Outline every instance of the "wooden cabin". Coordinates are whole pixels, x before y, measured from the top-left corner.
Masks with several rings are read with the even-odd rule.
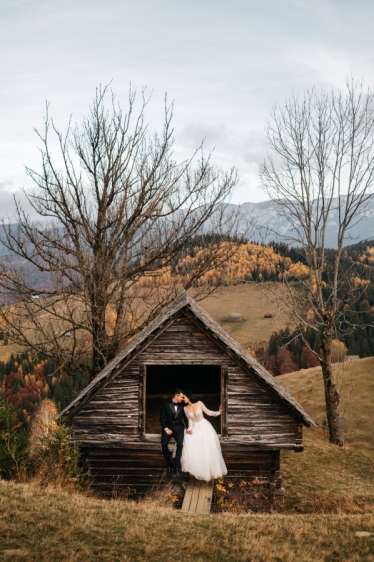
[[[302,427],[315,425],[313,421],[290,394],[246,351],[215,322],[184,290],[179,296],[127,346],[71,403],[60,415],[66,423],[73,426],[73,438],[80,442],[86,457],[93,484],[101,491],[115,485],[143,493],[166,471],[160,445],[161,428],[158,418],[164,400],[172,395],[176,387],[192,391],[211,409],[218,409],[220,403],[224,410],[219,418],[209,418],[219,434],[224,458],[228,469],[228,478],[241,477],[258,479],[280,496],[283,492],[280,468],[280,450],[303,451]]]

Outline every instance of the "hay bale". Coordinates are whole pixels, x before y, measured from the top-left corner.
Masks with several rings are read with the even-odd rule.
[[[228,317],[226,319],[227,322],[238,322],[242,321],[242,315],[239,313],[230,313]]]

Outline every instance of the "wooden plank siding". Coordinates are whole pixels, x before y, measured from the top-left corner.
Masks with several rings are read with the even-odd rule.
[[[241,483],[254,487],[257,499],[257,484],[266,492],[262,495],[269,505],[263,507],[265,511],[282,505],[284,491],[280,470],[280,450],[302,451],[302,427],[316,424],[290,394],[248,353],[232,338],[184,291],[138,334],[115,359],[104,368],[95,378],[63,411],[59,417],[73,427],[73,439],[80,441],[93,490],[112,494],[119,490],[134,497],[145,494],[150,490],[163,490],[164,483],[168,482],[160,441],[161,427],[158,434],[146,434],[146,428],[157,424],[157,402],[171,383],[170,394],[174,389],[170,369],[162,370],[163,365],[191,366],[191,385],[207,376],[200,388],[193,389],[197,394],[207,392],[207,404],[210,387],[218,403],[219,389],[222,407],[220,442],[228,472],[224,480],[230,490],[241,492]],[[183,473],[171,480],[182,491],[187,484],[189,475]],[[219,488],[215,486],[213,500],[216,509],[220,508]],[[185,367],[176,372],[179,381],[185,381],[185,373],[190,371]],[[148,426],[146,422],[146,405],[150,408]],[[149,376],[149,391],[147,395],[147,371]],[[169,451],[174,444],[171,439]]]
[[[125,491],[132,497],[140,496],[152,490],[152,486],[157,490],[161,482],[171,482],[166,478],[164,460],[160,450],[147,450],[140,447],[139,441],[136,449],[131,449],[119,448],[121,449],[105,448],[87,449],[86,462],[86,466],[89,476],[91,488],[96,491],[105,493],[107,492],[112,493],[114,488]],[[187,474],[179,476],[177,480],[178,484],[182,482],[187,482],[188,478]]]
[[[88,448],[86,462],[92,487],[97,490],[108,491],[112,488],[129,489],[134,495],[145,494],[153,485],[156,489],[160,482],[171,481],[166,478],[164,460],[158,449],[150,451],[143,448],[139,442],[136,449],[119,448]],[[223,444],[223,452],[228,470],[227,481],[240,478],[250,482],[256,479],[260,486],[271,487],[275,490],[282,490],[282,480],[280,472],[280,462],[279,451],[227,451]],[[174,483],[187,482],[189,475],[181,473]]]
[[[144,434],[145,374],[146,365],[217,365],[221,367],[223,386],[221,394],[224,411],[222,419],[223,427],[221,439],[222,443],[241,444],[259,448],[287,448],[302,449],[302,426],[284,405],[258,383],[253,376],[242,367],[198,322],[183,314],[177,318],[155,339],[112,379],[104,383],[89,401],[73,416],[74,438],[88,446],[115,445],[135,446],[136,441],[150,441]]]

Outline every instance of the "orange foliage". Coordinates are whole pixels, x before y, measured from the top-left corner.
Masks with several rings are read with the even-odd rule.
[[[368,279],[362,279],[358,277],[355,277],[353,280],[355,288],[359,288],[363,290],[365,290],[368,285],[369,285],[371,281]],[[374,264],[374,259],[373,261],[373,266]]]
[[[50,389],[45,377],[47,361],[42,361],[34,367],[32,374],[23,374],[22,366],[15,361],[14,368],[18,368],[16,372],[12,371],[4,377],[4,393],[8,401],[19,409],[27,405],[34,409],[41,400],[47,396]],[[26,414],[26,422],[30,422],[30,416]]]
[[[300,369],[297,365],[294,360],[294,354],[290,352],[287,348],[283,347],[278,350],[277,357],[277,362],[279,373],[280,375],[292,372],[298,371]]]
[[[151,276],[143,276],[138,283],[138,287],[157,287],[169,285],[173,282],[178,282],[182,284],[191,279],[197,266],[203,264],[207,266],[207,271],[197,282],[197,286],[214,286],[220,284],[234,284],[239,282],[252,281],[254,278],[261,281],[265,278],[273,278],[280,281],[283,274],[287,278],[293,277],[302,278],[308,277],[309,272],[308,267],[301,263],[293,263],[289,257],[284,257],[276,253],[272,247],[266,247],[252,243],[246,243],[238,246],[231,258],[221,264],[215,264],[210,261],[211,252],[209,248],[195,247],[192,255],[188,254],[181,258],[174,270],[171,266],[163,267]],[[223,242],[221,247],[224,249],[228,242]],[[280,268],[284,273],[278,273]]]
[[[367,261],[368,264],[370,265],[374,265],[374,247],[367,247],[365,252],[359,257],[359,261],[363,263]]]

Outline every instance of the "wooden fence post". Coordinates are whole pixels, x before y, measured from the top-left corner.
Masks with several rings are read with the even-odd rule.
[[[146,365],[141,365],[139,369],[139,422],[138,426],[139,430],[139,435],[140,439],[145,439],[145,427],[146,405]]]
[[[228,437],[227,411],[228,406],[227,393],[228,375],[228,371],[227,367],[221,367],[221,404],[222,408],[221,419],[221,437],[224,438]]]

